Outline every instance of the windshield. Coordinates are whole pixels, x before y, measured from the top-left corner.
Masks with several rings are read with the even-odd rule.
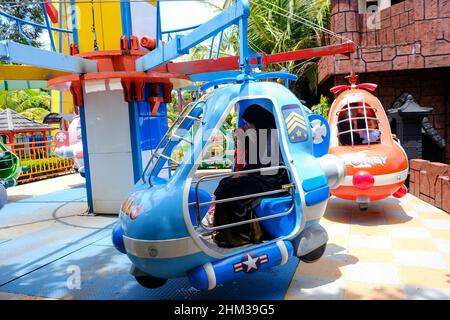
[[[166,133],[153,153],[144,171],[143,176],[148,183],[152,184],[152,179],[159,181],[167,181],[177,169],[183,160],[189,149],[193,146],[194,142],[193,138],[197,130],[202,126],[203,122],[202,118],[204,111],[205,101],[197,101],[199,102],[188,104]]]
[[[364,98],[362,101],[352,102],[347,101],[347,103],[343,105],[338,113],[338,120],[337,124],[339,144],[345,146],[354,146],[361,145],[380,144],[381,131],[379,129],[379,121],[376,116],[376,108],[366,104]]]

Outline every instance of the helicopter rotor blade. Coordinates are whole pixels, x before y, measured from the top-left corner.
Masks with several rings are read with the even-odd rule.
[[[224,57],[216,59],[209,59],[184,62],[172,62],[152,69],[152,71],[156,71],[188,75],[193,74],[208,73],[231,70],[239,70],[239,56],[233,56],[231,57]],[[273,54],[269,54],[261,53],[261,62],[263,66],[270,64],[296,60],[300,60],[331,55],[342,54],[349,54],[356,51],[356,44],[352,42],[348,42],[343,44],[304,49],[289,52]],[[253,65],[257,65],[259,60],[255,57],[252,57],[250,63]]]

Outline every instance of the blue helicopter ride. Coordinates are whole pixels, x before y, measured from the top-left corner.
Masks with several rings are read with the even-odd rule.
[[[292,75],[279,73],[273,74],[262,73],[249,76],[236,84],[216,89],[206,94],[186,108],[160,143],[160,151],[155,152],[141,180],[135,185],[122,205],[119,220],[113,231],[113,241],[117,249],[128,256],[133,264],[132,272],[141,285],[152,288],[164,284],[167,279],[188,276],[192,285],[198,289],[212,289],[217,285],[237,278],[249,273],[284,264],[294,256],[305,262],[313,262],[320,258],[324,252],[328,238],[326,230],[318,223],[326,209],[330,188],[336,188],[345,176],[345,167],[342,161],[327,153],[330,131],[326,120],[319,115],[308,113],[307,109],[289,89],[277,83],[256,81],[264,78],[285,76],[292,79]],[[210,140],[218,131],[233,107],[237,107],[238,123],[242,123],[241,117],[247,106],[257,103],[274,115],[279,136],[281,153],[285,164],[284,168],[270,167],[255,170],[287,169],[291,182],[278,190],[243,197],[262,197],[261,202],[255,210],[258,217],[241,223],[261,222],[263,229],[274,238],[263,243],[235,248],[219,248],[212,240],[209,232],[219,229],[232,227],[237,224],[208,227],[202,222],[210,205],[217,203],[203,186],[209,182],[226,176],[250,173],[254,170],[207,175],[199,178],[196,174],[202,155]],[[174,168],[172,154],[179,144],[184,142],[190,145],[183,158]],[[195,125],[200,126],[192,141],[185,141],[184,137]],[[277,193],[287,193],[281,197],[273,197]],[[171,175],[163,174],[168,170]]]
[[[156,288],[161,286],[169,279],[187,276],[194,287],[200,290],[210,290],[223,283],[282,264],[293,258],[309,263],[316,261],[323,255],[328,239],[327,231],[320,225],[320,220],[325,212],[331,189],[338,187],[345,177],[345,164],[338,157],[328,154],[330,131],[327,121],[322,116],[311,113],[287,87],[267,79],[297,80],[297,76],[284,72],[252,73],[252,68],[262,65],[251,65],[253,57],[248,50],[245,28],[249,11],[248,1],[238,1],[217,20],[225,26],[238,22],[241,28],[241,53],[239,59],[240,73],[234,77],[213,80],[202,87],[203,95],[184,109],[160,142],[147,165],[140,180],[136,183],[122,204],[118,221],[113,230],[112,239],[116,249],[127,255],[132,263],[131,271],[138,283],[147,288]],[[238,127],[244,123],[242,116],[248,106],[257,104],[273,115],[279,140],[279,147],[284,165],[243,171],[205,174],[198,171],[204,153],[232,110],[236,110]],[[213,192],[221,178],[275,170],[286,170],[290,181],[277,190],[219,200],[213,199]],[[205,217],[211,205],[256,197],[260,200],[254,209],[256,216],[243,221],[216,226],[205,223]],[[259,223],[270,239],[257,244],[253,243],[231,248],[220,247],[212,240],[212,233],[218,230],[255,222]],[[341,53],[325,48],[323,55]],[[189,52],[178,47],[174,45],[180,55]],[[310,56],[318,55],[319,51],[308,50]],[[169,55],[167,49],[164,55],[172,59],[175,55]],[[211,32],[209,26],[203,26],[203,30]],[[154,57],[161,58],[160,52],[156,52]],[[195,34],[197,44],[200,38]],[[170,48],[170,42],[163,46]],[[157,66],[167,61],[159,61]]]

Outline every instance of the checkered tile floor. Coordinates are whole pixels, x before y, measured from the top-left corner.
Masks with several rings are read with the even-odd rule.
[[[320,261],[310,264],[300,263],[285,296],[286,299],[450,299],[450,215],[409,194],[401,200],[390,198],[380,202],[371,204],[368,211],[359,211],[355,203],[335,198],[331,199],[322,223],[327,230],[330,238],[326,252]]]

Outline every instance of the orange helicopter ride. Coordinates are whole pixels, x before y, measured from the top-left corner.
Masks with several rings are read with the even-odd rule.
[[[407,178],[409,169],[407,156],[398,139],[391,132],[389,121],[381,102],[370,92],[377,88],[376,84],[368,83],[356,84],[357,76],[352,73],[348,78],[351,85],[341,85],[333,87],[330,91],[337,95],[330,109],[328,121],[330,126],[330,140],[329,153],[338,156],[345,161],[346,169],[346,176],[344,182],[337,188],[331,190],[331,194],[340,198],[358,202],[360,210],[367,210],[370,202],[381,200],[390,196],[401,198],[408,192],[404,183]]]

